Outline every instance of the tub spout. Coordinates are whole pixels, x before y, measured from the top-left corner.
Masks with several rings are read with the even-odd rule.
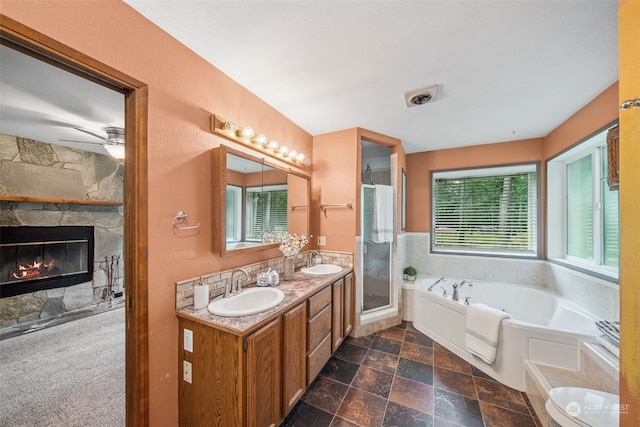
[[[432,290],[437,284],[441,282],[445,282],[446,280],[444,276],[442,276],[442,277],[432,284],[428,289],[428,291],[432,291]]]
[[[464,279],[459,285],[458,287],[460,288],[467,284],[470,286],[468,287],[473,287],[473,283],[468,279]]]

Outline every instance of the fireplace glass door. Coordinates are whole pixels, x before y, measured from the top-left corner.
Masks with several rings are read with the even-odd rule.
[[[0,293],[2,297],[17,295],[23,293],[66,286],[92,280],[93,272],[93,227],[3,227],[0,231]]]

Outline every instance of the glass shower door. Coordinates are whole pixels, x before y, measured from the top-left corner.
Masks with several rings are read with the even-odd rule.
[[[374,212],[375,202],[375,185],[362,184],[362,212],[361,229],[362,241],[362,280],[363,284],[362,303],[362,313],[388,307],[392,304],[391,297],[391,243],[387,242],[382,243],[373,241]]]

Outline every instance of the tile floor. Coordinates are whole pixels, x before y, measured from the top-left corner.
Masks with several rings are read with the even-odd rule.
[[[362,427],[385,426],[462,426],[537,427],[541,426],[524,393],[502,385],[430,339],[406,323],[368,336],[357,338],[348,337],[328,362],[302,398],[283,422],[280,427],[358,426]]]

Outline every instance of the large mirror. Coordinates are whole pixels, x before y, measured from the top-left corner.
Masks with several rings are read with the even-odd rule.
[[[309,179],[284,170],[265,160],[225,146],[213,149],[214,186],[214,209],[213,216],[214,252],[219,252],[221,256],[262,250],[279,246],[275,242],[279,236],[287,232],[300,234],[308,232],[308,213]]]

